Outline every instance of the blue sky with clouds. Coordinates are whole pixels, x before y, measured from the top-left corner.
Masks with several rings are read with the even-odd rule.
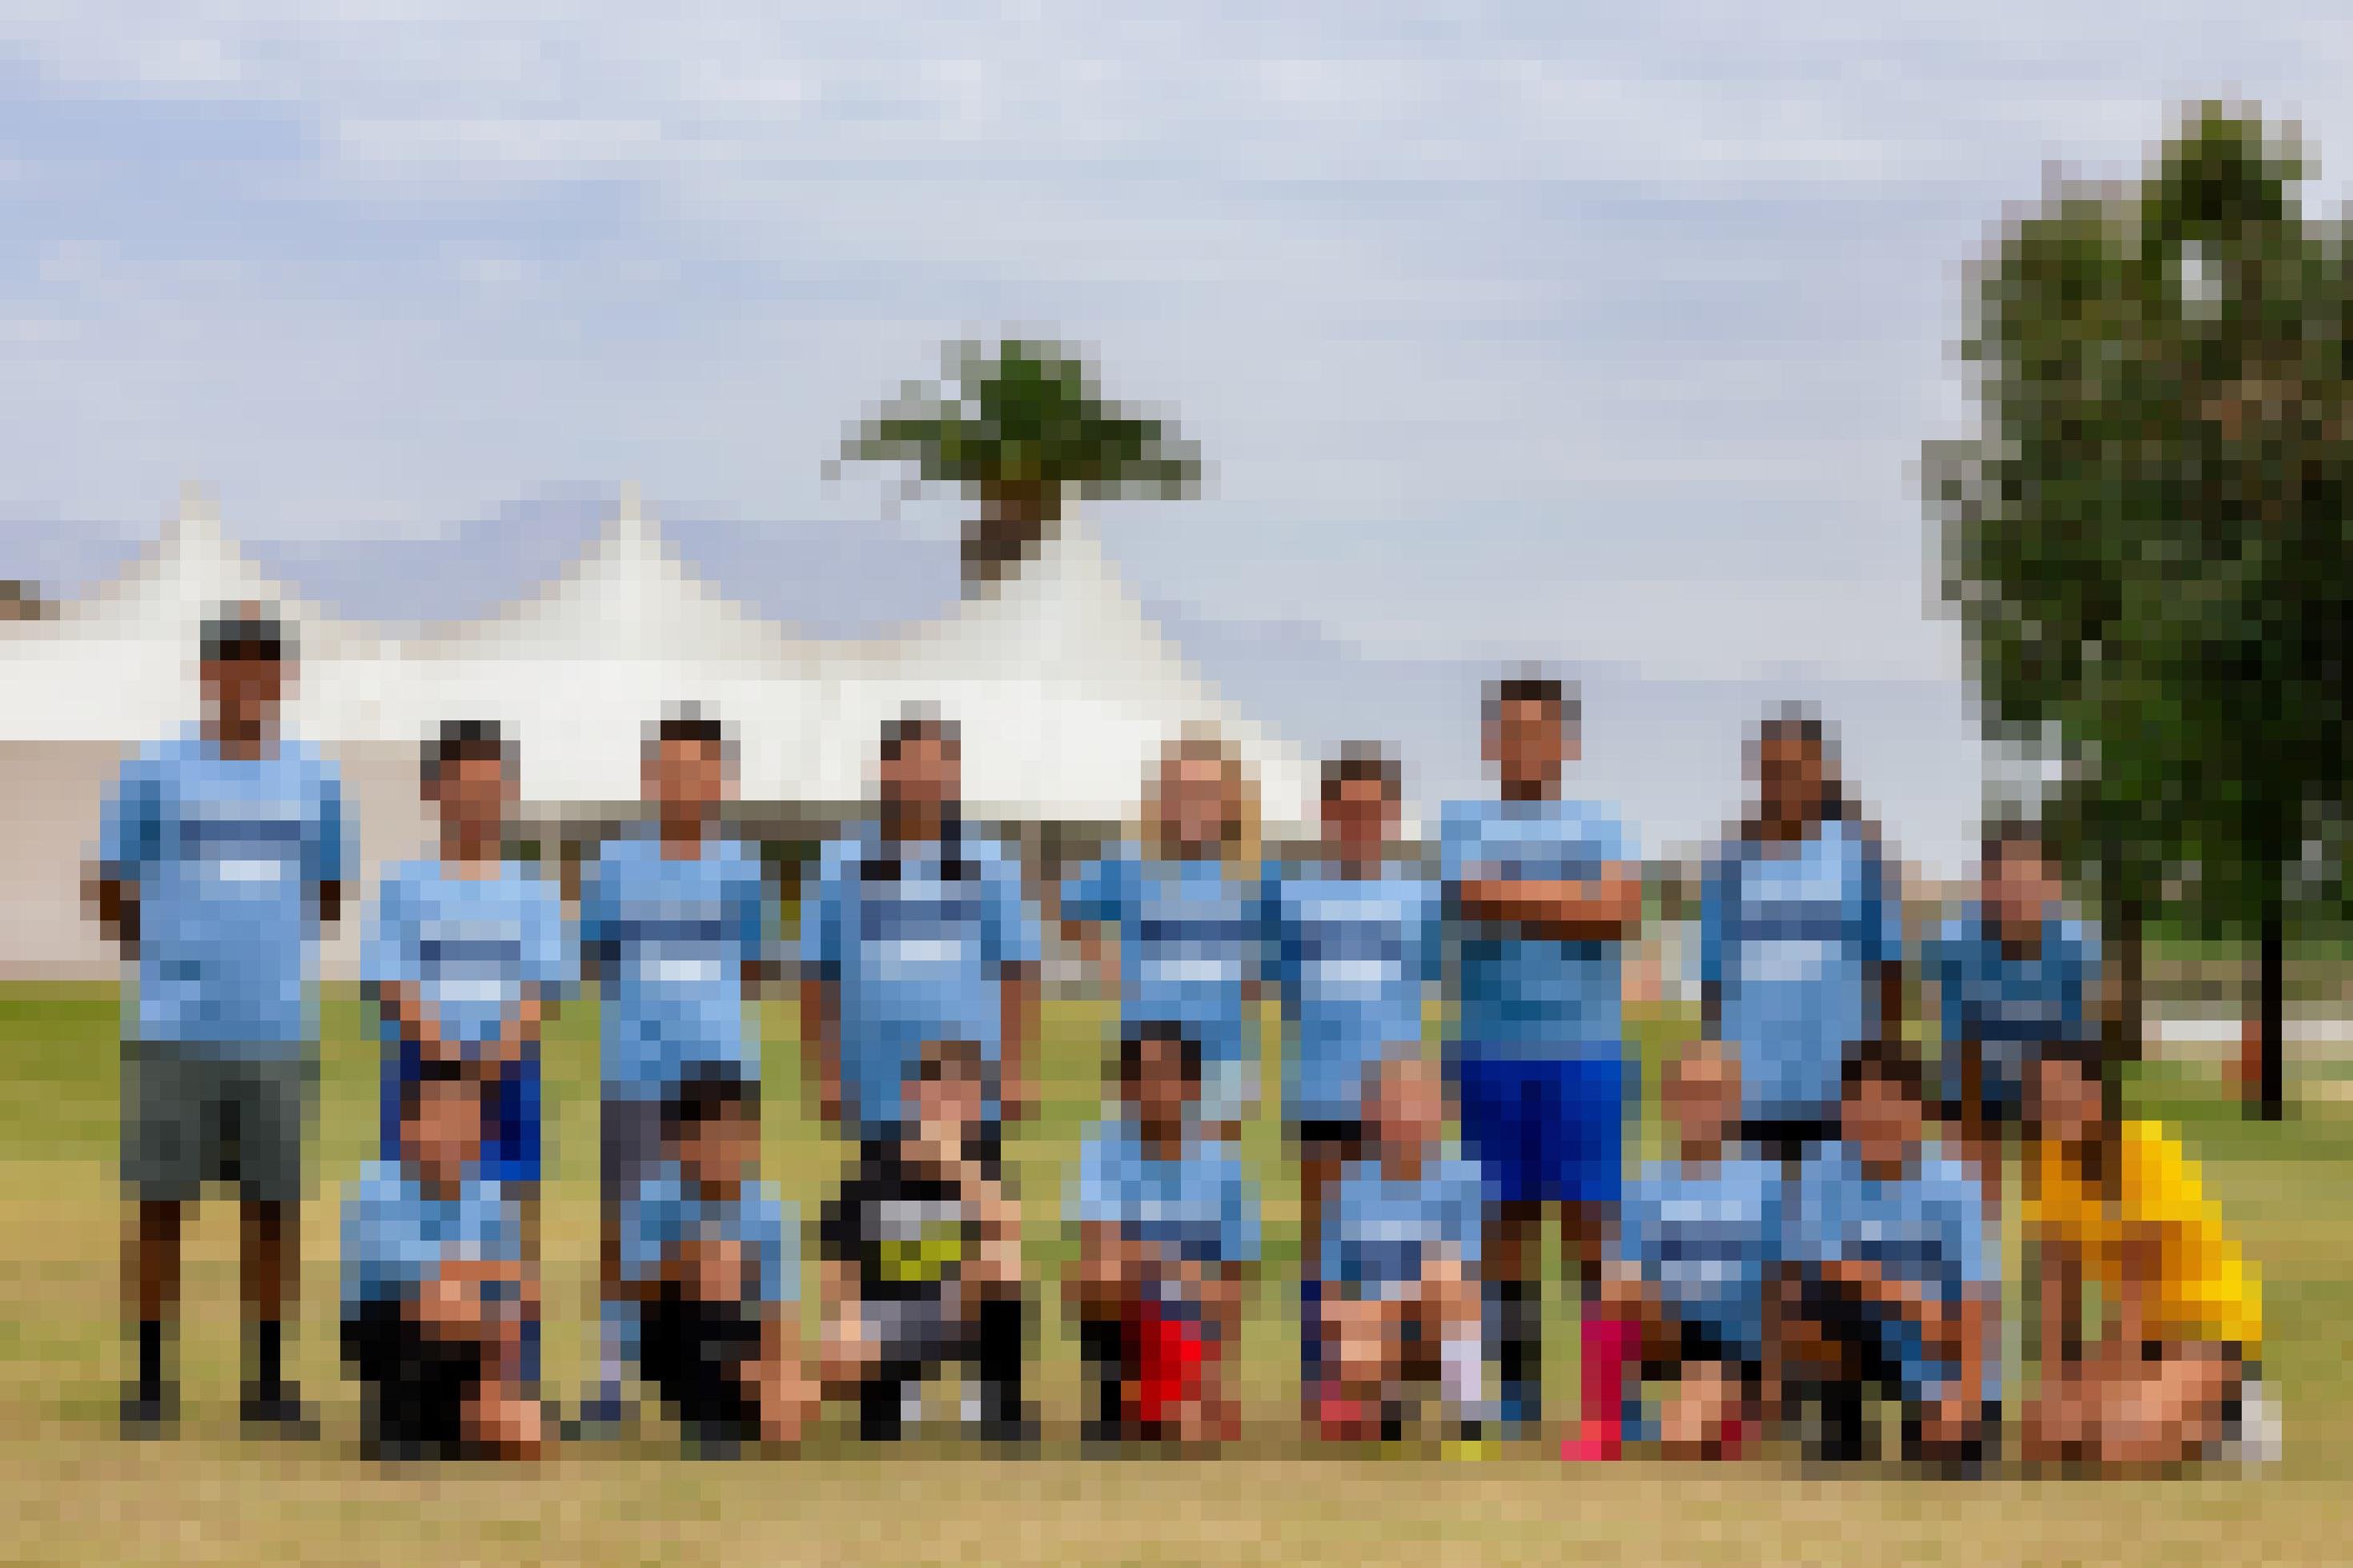
[[[1099,526],[1138,588],[1232,694],[1310,745],[1367,731],[1405,746],[1431,794],[1475,781],[1470,706],[1478,673],[1499,657],[1545,656],[1588,674],[1592,780],[1668,840],[1699,831],[1735,804],[1741,723],[1775,695],[1812,695],[1844,723],[1850,763],[1915,852],[1947,866],[1965,855],[1979,768],[1954,628],[1927,615],[1928,550],[1906,467],[1922,438],[1964,428],[1968,405],[1945,348],[1959,324],[1958,264],[2052,161],[2122,173],[2190,96],[2253,97],[2302,121],[2324,153],[2353,132],[2339,106],[2353,33],[2325,6],[1819,5],[804,5],[391,3],[317,6],[17,2],[0,13],[0,567],[71,589],[152,531],[186,479],[211,486],[232,533],[354,614],[466,615],[542,576],[581,544],[616,484],[636,480],[696,564],[763,608],[832,632],[924,613],[954,591],[948,510],[924,503],[889,520],[881,476],[822,477],[842,424],[965,332],[1041,325],[1099,344],[1110,391],[1172,404],[1217,467],[1204,500],[1103,509]]]

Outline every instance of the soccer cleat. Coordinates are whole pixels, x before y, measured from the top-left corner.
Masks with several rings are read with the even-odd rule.
[[[119,1418],[121,1437],[130,1440],[147,1440],[168,1436],[177,1425],[177,1392],[168,1384],[153,1390],[129,1389],[121,1401]]]
[[[1622,1458],[1622,1436],[1614,1425],[1588,1426],[1573,1436],[1564,1440],[1561,1456],[1566,1462],[1615,1462]]]
[[[1464,1461],[1482,1460],[1493,1457],[1493,1445],[1486,1439],[1482,1424],[1476,1421],[1463,1421],[1456,1424],[1440,1447],[1441,1457],[1451,1460]]]
[[[560,1425],[560,1434],[565,1441],[606,1441],[620,1437],[628,1428],[632,1410],[617,1385],[600,1388],[583,1400],[575,1415]]]
[[[314,1440],[320,1433],[315,1415],[301,1399],[299,1389],[290,1383],[272,1390],[248,1389],[240,1403],[240,1418],[248,1435],[290,1440]]]
[[[1540,1435],[1543,1422],[1541,1394],[1536,1386],[1527,1383],[1507,1383],[1500,1389],[1496,1404],[1499,1427],[1505,1437],[1533,1437]]]

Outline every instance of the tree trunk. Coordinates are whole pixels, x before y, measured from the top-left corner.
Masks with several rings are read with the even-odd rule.
[[[2284,910],[2285,865],[2276,860],[2263,868],[2264,889],[2260,914],[2257,999],[2260,1037],[2260,1071],[2258,1076],[2256,1113],[2264,1121],[2279,1121],[2284,1114]]]
[[[1017,576],[1055,531],[1058,510],[1055,494],[1048,486],[1033,481],[985,481],[981,487],[979,516],[966,520],[963,541],[963,574],[967,593]]]

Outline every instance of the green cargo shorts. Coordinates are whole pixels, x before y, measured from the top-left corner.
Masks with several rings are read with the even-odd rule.
[[[170,1042],[130,1041],[124,1045],[121,1092],[122,1175],[131,1195],[143,1202],[186,1202],[199,1199],[207,1182],[233,1184],[244,1203],[295,1203],[302,1201],[305,1137],[315,1102],[318,1068],[315,1049],[274,1047],[263,1052]]]

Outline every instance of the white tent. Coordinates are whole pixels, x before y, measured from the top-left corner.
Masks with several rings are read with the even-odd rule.
[[[1082,527],[1071,524],[1017,576],[895,637],[832,643],[803,639],[744,610],[683,567],[633,502],[556,582],[483,619],[408,634],[332,617],[289,595],[228,542],[209,510],[191,500],[160,539],[113,580],[47,620],[0,625],[0,780],[13,804],[0,839],[0,969],[72,967],[93,962],[91,932],[74,909],[75,870],[95,835],[97,799],[129,749],[183,725],[198,711],[195,653],[199,626],[227,601],[270,601],[296,626],[303,657],[288,726],[342,763],[354,791],[367,867],[416,851],[426,834],[413,773],[418,742],[442,718],[498,718],[517,739],[525,803],[543,815],[601,814],[636,798],[643,728],[674,703],[701,702],[732,722],[740,740],[744,796],[832,816],[866,800],[880,725],[912,703],[925,702],[961,724],[966,802],[975,817],[1010,823],[1114,825],[1133,816],[1145,772],[1168,740],[1189,728],[1213,728],[1239,749],[1258,781],[1270,833],[1296,834],[1313,819],[1312,773],[1282,742],[1233,712],[1161,635]]]

